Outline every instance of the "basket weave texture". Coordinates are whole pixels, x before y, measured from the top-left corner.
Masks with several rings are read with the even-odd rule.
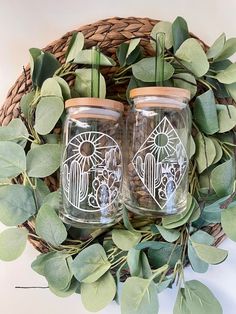
[[[85,43],[86,49],[99,44],[101,50],[107,55],[115,59],[116,59],[115,52],[117,47],[124,42],[129,42],[130,38],[139,37],[144,38],[140,41],[146,56],[152,56],[154,52],[151,45],[147,39],[154,25],[160,21],[148,18],[138,18],[134,17],[124,18],[115,17],[101,20],[91,24],[85,25],[67,33],[63,36],[46,46],[43,50],[53,53],[58,60],[63,64],[65,60],[64,56],[73,32],[78,31],[82,32],[85,37]],[[11,88],[8,93],[5,101],[0,110],[0,125],[5,126],[13,119],[21,116],[19,105],[20,100],[23,95],[31,90],[32,86],[32,82],[30,76],[30,70],[29,66],[26,66],[24,71]],[[206,227],[204,230],[211,234],[215,239],[214,245],[217,246],[224,240],[225,236],[220,224],[213,224]],[[47,252],[48,250],[47,245],[43,241],[30,238],[30,242],[34,245],[35,248],[41,252]],[[46,182],[52,192],[58,188],[58,183],[54,176],[46,178]],[[108,90],[108,94],[119,93],[123,87],[123,92],[126,86],[120,86],[115,90]],[[29,229],[31,233],[34,233],[34,225],[30,222],[24,224]],[[103,72],[103,75],[108,76],[114,71],[114,67]],[[68,77],[67,80],[69,84],[73,84],[73,77]],[[199,40],[205,49],[208,47],[200,40]],[[193,34],[192,37],[197,38]]]

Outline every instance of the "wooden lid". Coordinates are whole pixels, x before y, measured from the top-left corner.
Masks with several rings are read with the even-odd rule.
[[[185,89],[179,88],[169,87],[165,87],[151,86],[149,87],[143,87],[137,88],[130,90],[130,97],[133,98],[140,96],[159,96],[179,98],[185,98],[188,100],[190,100],[190,91]]]
[[[120,102],[109,99],[96,98],[88,97],[83,97],[79,98],[74,98],[70,99],[65,102],[65,108],[74,107],[100,107],[109,109],[121,112],[125,111],[124,110],[124,105]]]

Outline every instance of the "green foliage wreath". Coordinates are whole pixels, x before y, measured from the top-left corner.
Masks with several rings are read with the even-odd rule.
[[[224,261],[229,253],[214,246],[214,237],[207,233],[207,227],[220,222],[224,231],[229,238],[236,241],[235,159],[235,139],[236,109],[233,104],[236,99],[236,64],[227,59],[236,52],[236,38],[226,39],[225,34],[221,35],[209,49],[205,49],[199,40],[190,35],[186,22],[183,18],[179,17],[172,23],[160,22],[155,25],[149,37],[134,38],[118,47],[115,58],[111,59],[101,52],[100,96],[126,101],[125,91],[114,93],[115,89],[125,85],[128,91],[133,87],[156,85],[173,86],[189,89],[191,93],[191,107],[193,118],[193,125],[191,143],[191,164],[189,178],[190,183],[187,210],[183,213],[158,219],[146,219],[142,217],[132,216],[124,207],[123,220],[112,228],[104,229],[77,229],[63,224],[58,215],[60,204],[60,190],[49,190],[48,177],[58,180],[61,150],[60,132],[64,118],[64,101],[68,98],[90,96],[92,53],[92,49],[84,49],[84,37],[82,33],[74,33],[72,37],[65,56],[65,63],[61,64],[51,53],[34,48],[30,49],[30,66],[33,85],[31,91],[23,96],[20,103],[21,115],[0,129],[0,221],[9,228],[0,234],[0,260],[11,261],[20,256],[24,250],[28,236],[36,241],[41,241],[44,253],[40,254],[32,264],[32,268],[38,273],[46,278],[50,290],[58,296],[65,297],[75,293],[80,293],[85,307],[91,311],[101,310],[114,299],[121,304],[121,314],[152,314],[158,312],[158,293],[176,284],[179,290],[173,312],[175,314],[222,313],[222,309],[216,298],[205,285],[196,280],[184,281],[184,266],[189,263],[194,271],[202,273],[207,271],[209,264],[215,265]],[[153,57],[144,57],[141,41],[151,41],[153,48]],[[165,32],[163,54],[158,53],[157,36]],[[73,85],[68,86],[67,77],[74,77]],[[106,75],[106,67],[112,67],[113,71]]]

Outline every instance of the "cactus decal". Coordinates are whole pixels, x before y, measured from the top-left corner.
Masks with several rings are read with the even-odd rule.
[[[100,132],[85,132],[77,135],[71,139],[66,147],[63,158],[62,171],[62,184],[64,195],[69,203],[74,206],[74,207],[83,211],[94,211],[105,210],[114,202],[118,195],[120,190],[122,178],[122,157],[120,149],[117,143],[109,136]]]
[[[165,116],[141,146],[135,155],[132,161],[134,167],[139,177],[148,191],[161,209],[162,209],[173,196],[177,189],[185,173],[188,166],[188,158],[184,146],[175,130],[167,118]]]

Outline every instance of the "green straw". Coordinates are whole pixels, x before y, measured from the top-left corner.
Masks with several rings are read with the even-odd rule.
[[[98,47],[92,47],[92,60],[91,79],[91,96],[99,98],[100,96],[100,75],[99,71],[100,65],[100,51]]]
[[[165,33],[161,32],[156,34],[156,46],[155,65],[155,82],[156,86],[163,86],[164,78],[164,62],[165,44]]]

